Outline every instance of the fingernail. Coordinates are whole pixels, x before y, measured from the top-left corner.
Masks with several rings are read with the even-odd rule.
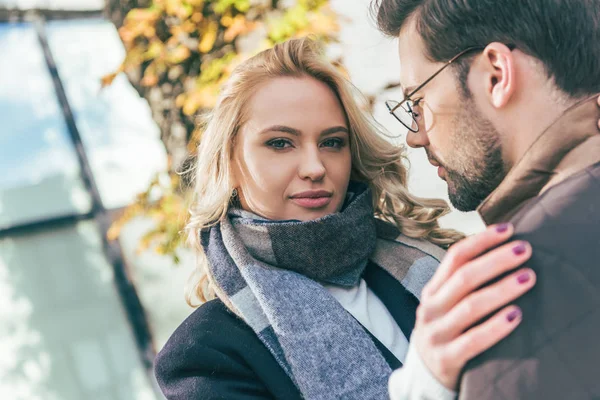
[[[527,249],[527,247],[525,243],[521,243],[519,244],[513,248],[513,253],[518,256],[519,256],[525,253]]]
[[[503,233],[507,232],[510,226],[510,224],[508,223],[504,223],[497,226],[496,229],[498,233]]]
[[[518,284],[522,284],[526,283],[531,280],[531,276],[529,272],[525,272],[521,274],[517,277]]]
[[[508,322],[512,322],[521,317],[522,315],[522,314],[521,310],[517,308],[517,309],[514,310],[507,314],[507,318]]]

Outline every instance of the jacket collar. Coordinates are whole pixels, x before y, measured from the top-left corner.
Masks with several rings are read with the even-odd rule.
[[[388,272],[371,260],[367,266],[363,276],[369,288],[373,291],[386,307],[406,337],[410,338],[415,325],[416,317],[416,310],[419,304],[419,300],[411,293],[396,279]]]
[[[600,161],[600,134],[598,130],[597,122],[600,117],[600,110],[596,103],[597,94],[577,103],[568,109],[548,128],[539,137],[521,159],[515,165],[494,192],[489,195],[482,203],[477,210],[486,224],[490,224],[507,221],[517,212],[526,201],[537,196],[544,191],[576,173]]]

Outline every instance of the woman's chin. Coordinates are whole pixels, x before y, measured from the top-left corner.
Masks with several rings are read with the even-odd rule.
[[[337,207],[331,203],[326,206],[321,208],[312,208],[295,205],[293,212],[290,212],[289,218],[283,218],[287,220],[292,220],[307,221],[319,219],[328,215],[338,212],[341,207]]]

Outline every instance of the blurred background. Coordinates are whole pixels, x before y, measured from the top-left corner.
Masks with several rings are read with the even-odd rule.
[[[184,288],[194,267],[194,255],[180,234],[186,220],[190,194],[186,172],[193,163],[194,149],[203,134],[195,128],[197,116],[212,107],[220,86],[237,63],[265,48],[292,37],[314,34],[327,42],[330,58],[342,69],[365,96],[365,106],[398,142],[404,140],[400,125],[386,111],[383,100],[401,97],[397,81],[399,73],[395,41],[381,37],[368,13],[369,0],[0,0],[0,399],[5,400],[127,400],[162,399],[152,373],[152,360],[176,327],[194,310],[185,303]],[[408,151],[411,164],[410,190],[421,196],[446,198],[446,188],[420,151]],[[442,223],[471,234],[483,228],[477,215],[452,212]]]

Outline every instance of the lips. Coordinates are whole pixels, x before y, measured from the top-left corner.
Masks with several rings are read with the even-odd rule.
[[[433,159],[432,158],[428,158],[429,163],[435,167],[440,167],[441,165]]]
[[[446,170],[436,159],[431,156],[430,152],[426,149],[426,152],[429,163],[437,169],[438,176],[443,180],[445,181],[446,179]]]
[[[446,171],[443,167],[439,166],[437,171],[438,173],[438,175],[441,179],[446,180]]]
[[[326,207],[331,201],[332,197],[332,193],[327,191],[321,190],[316,190],[314,191],[307,191],[298,193],[291,196],[292,201],[298,205],[304,208],[314,209]]]
[[[435,167],[440,167],[441,165],[433,155],[433,153],[429,148],[425,148],[425,152],[428,159],[429,163]]]
[[[331,197],[333,193],[323,190],[316,190],[314,191],[307,191],[295,194],[290,197],[294,198],[312,198]]]

